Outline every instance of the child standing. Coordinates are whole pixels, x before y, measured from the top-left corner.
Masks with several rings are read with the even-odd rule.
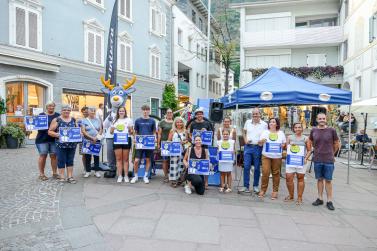
[[[227,156],[227,157],[222,160],[219,159],[219,163],[218,165],[221,176],[221,182],[220,186],[219,191],[229,193],[233,190],[231,190],[232,184],[232,175],[231,173],[233,169],[234,158],[235,154],[235,141],[231,139],[229,139],[230,137],[230,130],[225,128],[224,128],[222,132],[223,139],[218,141],[218,145],[219,157],[222,153],[220,152],[226,153],[222,156]],[[233,157],[232,156],[232,160],[229,160],[228,155],[229,157],[229,153],[231,153]]]

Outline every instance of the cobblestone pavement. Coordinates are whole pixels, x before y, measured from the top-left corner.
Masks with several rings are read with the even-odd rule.
[[[328,211],[325,206],[314,207],[310,204],[316,197],[316,183],[311,172],[307,174],[303,206],[297,206],[293,203],[282,202],[287,193],[285,180],[281,178],[279,199],[274,201],[268,199],[272,191],[268,190],[266,198],[262,200],[254,196],[243,196],[236,193],[220,194],[215,187],[210,187],[204,196],[186,195],[181,187],[175,189],[163,183],[161,176],[154,177],[148,185],[141,183],[133,184],[118,184],[112,179],[90,177],[87,179],[81,178],[82,166],[79,155],[76,156],[75,173],[78,180],[78,184],[60,184],[53,180],[43,182],[37,181],[37,156],[33,147],[29,146],[18,150],[0,150],[0,175],[3,179],[0,186],[0,250],[151,250],[155,251],[184,250],[202,251],[207,250],[336,250],[377,250],[377,170],[369,172],[364,169],[351,169],[351,184],[346,184],[346,169],[342,159],[337,160],[334,183],[334,198],[335,211]],[[234,192],[239,181],[234,181]]]
[[[59,216],[59,199],[63,186],[53,179],[44,182],[38,181],[37,155],[33,147],[28,147],[17,150],[0,150],[0,175],[2,179],[0,187],[0,250],[18,250],[29,249],[42,250],[51,249],[57,247],[60,249],[69,249],[70,245],[60,233],[62,229]],[[46,175],[51,177],[51,171],[48,164]],[[26,232],[25,227],[34,226]]]

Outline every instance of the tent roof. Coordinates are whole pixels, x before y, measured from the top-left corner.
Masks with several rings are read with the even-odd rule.
[[[232,93],[221,98],[221,100],[224,104],[224,108],[230,109],[235,108],[238,103],[239,108],[245,108],[259,106],[290,105],[295,104],[299,105],[322,104],[339,104],[348,105],[352,103],[352,92],[340,89],[329,87],[296,77],[274,67],[272,67],[256,79]]]

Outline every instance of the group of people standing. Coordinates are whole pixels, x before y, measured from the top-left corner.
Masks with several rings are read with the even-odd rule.
[[[162,167],[164,175],[164,182],[171,182],[172,187],[176,187],[183,183],[185,192],[190,195],[193,190],[198,194],[203,195],[208,186],[208,176],[189,173],[190,159],[201,160],[210,160],[208,145],[204,145],[201,136],[193,133],[197,131],[212,131],[212,135],[217,139],[215,145],[219,152],[226,151],[236,157],[236,148],[237,133],[229,117],[225,117],[221,126],[215,131],[213,125],[204,116],[204,112],[202,108],[195,110],[195,119],[187,124],[183,118],[175,117],[172,110],[168,109],[165,118],[157,124],[154,119],[150,117],[150,107],[146,105],[142,106],[142,116],[134,121],[128,117],[125,107],[118,108],[115,117],[109,116],[103,121],[96,115],[96,107],[89,107],[87,116],[77,121],[71,115],[71,108],[67,105],[62,105],[61,114],[55,112],[55,106],[53,102],[46,104],[46,113],[48,117],[49,129],[38,131],[36,145],[40,155],[39,160],[40,180],[46,180],[44,169],[47,155],[50,154],[53,177],[69,183],[76,183],[73,174],[73,163],[77,142],[61,142],[58,128],[71,127],[80,127],[83,138],[93,144],[101,144],[102,138],[106,138],[108,164],[116,166],[116,182],[135,183],[139,180],[138,171],[142,159],[145,159],[144,183],[148,184],[154,149],[148,149],[137,147],[139,143],[135,141],[137,135],[148,136],[154,135],[157,148],[161,150],[162,141],[179,142],[181,146],[181,152],[180,156],[162,157]],[[339,140],[335,130],[327,126],[326,115],[321,113],[317,115],[318,126],[312,129],[308,138],[303,133],[303,125],[297,122],[292,125],[293,134],[286,137],[284,131],[280,129],[280,123],[278,118],[270,118],[267,123],[261,120],[261,115],[259,109],[252,109],[252,119],[247,120],[243,128],[244,154],[243,188],[238,191],[245,194],[255,192],[260,199],[266,197],[270,174],[272,174],[272,187],[271,200],[278,199],[279,186],[284,149],[304,149],[302,165],[286,165],[286,183],[289,194],[283,201],[294,201],[294,179],[295,173],[297,178],[297,204],[303,204],[303,194],[305,185],[304,178],[306,172],[305,165],[314,149],[313,161],[318,190],[318,197],[312,205],[317,206],[323,204],[323,191],[326,187],[328,209],[334,210],[332,199],[332,176],[334,169],[334,154],[339,147]],[[232,191],[232,171],[234,170],[236,158],[231,161],[219,162],[218,167],[221,174],[219,192],[228,193]],[[101,177],[99,170],[99,156],[83,152],[83,163],[86,171],[83,177],[88,178],[93,168],[97,177]],[[130,180],[128,176],[130,163],[130,150],[134,148],[133,176]],[[250,167],[254,165],[252,191],[250,187]],[[67,168],[67,177],[65,177],[65,168]],[[94,159],[94,165],[90,162]],[[121,135],[126,138],[120,139]],[[262,165],[262,176],[260,169]]]

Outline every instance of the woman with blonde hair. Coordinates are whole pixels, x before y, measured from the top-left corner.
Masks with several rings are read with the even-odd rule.
[[[176,187],[178,179],[184,167],[183,163],[184,151],[187,147],[188,139],[188,133],[185,128],[185,123],[186,123],[184,119],[180,117],[176,117],[174,120],[172,128],[169,134],[168,141],[176,142],[180,142],[181,144],[181,156],[174,156],[170,157],[170,162],[169,181],[172,181],[172,187]]]

